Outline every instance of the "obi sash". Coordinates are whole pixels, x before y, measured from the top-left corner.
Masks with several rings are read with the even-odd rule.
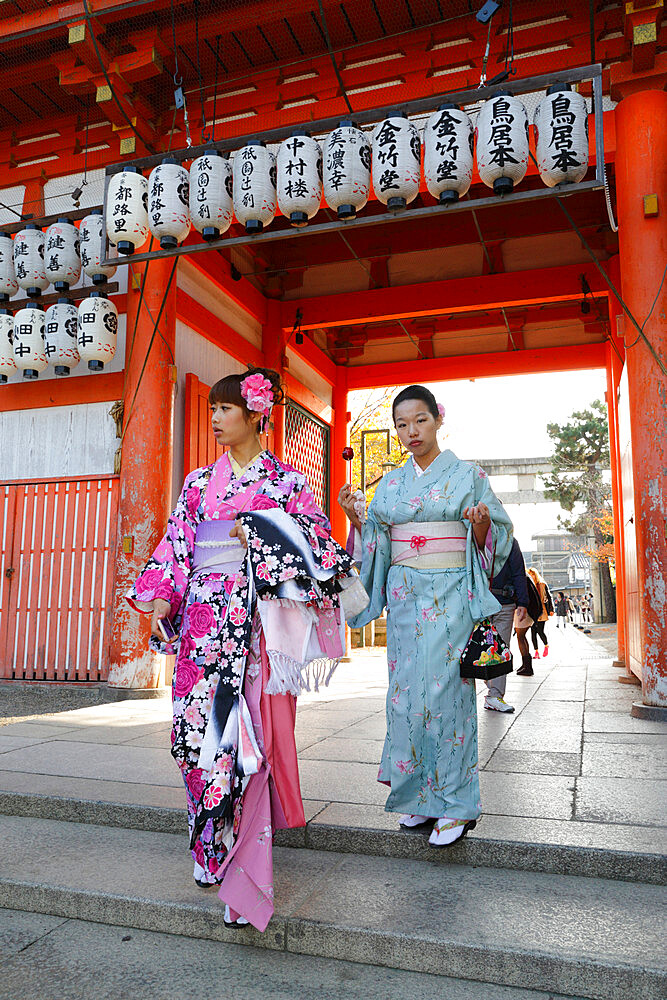
[[[465,524],[461,521],[412,522],[392,526],[391,533],[392,565],[401,565],[420,570],[430,569],[465,568],[467,531]]]
[[[205,520],[197,524],[194,547],[193,570],[195,574],[204,572],[219,573],[227,576],[231,576],[239,572],[245,560],[246,554],[245,548],[237,538],[230,538],[230,532],[235,522],[231,520]]]

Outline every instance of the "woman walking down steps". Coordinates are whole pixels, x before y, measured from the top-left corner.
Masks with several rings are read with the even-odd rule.
[[[348,622],[354,628],[376,619],[387,606],[387,654],[388,658],[387,733],[377,780],[391,787],[385,810],[403,813],[399,823],[408,828],[436,820],[429,841],[434,846],[448,846],[473,828],[480,814],[475,683],[460,676],[460,658],[475,622],[501,610],[487,583],[495,560],[502,567],[512,546],[512,524],[481,467],[459,460],[451,451],[441,452],[436,438],[445,414],[428,388],[412,385],[398,393],[393,402],[393,417],[399,439],[410,455],[403,468],[387,473],[377,488],[363,524],[364,501],[346,484],[338,498],[353,527],[347,547],[361,563],[361,580],[372,599],[369,608]]]
[[[173,685],[172,754],[182,772],[185,785],[195,880],[200,887],[216,886],[225,905],[225,922],[233,926],[249,922],[263,932],[273,913],[272,837],[275,829],[305,826],[294,737],[296,694],[329,679],[345,647],[339,580],[349,575],[352,559],[331,537],[328,519],[316,504],[305,477],[261,447],[259,435],[268,422],[272,407],[284,399],[278,374],[270,369],[255,369],[244,375],[231,375],[214,384],[209,396],[216,442],[231,449],[217,461],[188,475],[165,535],[127,597],[138,610],[152,614],[152,648],[171,653],[161,631],[171,623],[179,638]]]

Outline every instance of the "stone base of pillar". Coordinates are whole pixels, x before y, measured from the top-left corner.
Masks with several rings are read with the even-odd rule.
[[[620,669],[625,669],[626,665],[624,661],[616,659],[612,661],[612,667]]]
[[[633,675],[626,675],[617,678],[618,682],[624,684],[632,685],[641,687],[641,681]]]
[[[634,702],[630,713],[632,717],[649,721],[658,721],[667,723],[667,707],[647,705],[641,702]]]
[[[145,650],[141,655],[128,659],[121,663],[112,664],[109,672],[108,683],[109,689],[129,689],[133,690],[152,689],[158,689],[164,685],[165,667],[165,656],[155,653],[151,650]]]
[[[107,684],[108,701],[117,702],[128,700],[166,699],[171,697],[171,689],[168,687],[146,688],[129,688],[115,687]]]

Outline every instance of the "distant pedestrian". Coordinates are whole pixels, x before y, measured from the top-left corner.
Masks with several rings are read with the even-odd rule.
[[[575,597],[572,601],[574,609],[573,612],[573,621],[577,624],[580,620],[581,608],[579,600]]]
[[[574,614],[575,610],[573,602],[571,598],[566,594],[568,617],[569,622],[574,622]]]
[[[530,676],[534,674],[527,636],[528,631],[539,618],[542,606],[538,590],[532,578],[526,575],[526,586],[528,594],[527,620],[522,621],[517,615],[515,619],[515,632],[522,660],[522,665],[517,671],[517,676]]]
[[[540,614],[531,627],[531,637],[534,650],[534,659],[540,658],[537,638],[540,637],[544,645],[543,656],[548,656],[549,649],[545,626],[549,617],[554,614],[554,606],[552,597],[546,582],[536,568],[532,567],[527,571],[537,590],[540,598],[541,608]]]
[[[564,630],[566,627],[568,616],[568,599],[564,592],[560,591],[557,594],[557,598],[555,608],[557,619],[556,627],[560,629],[561,623]]]
[[[519,544],[515,538],[508,558],[491,582],[491,592],[503,607],[493,616],[492,621],[509,648],[516,613],[517,618],[522,624],[527,621],[528,594],[525,565]],[[504,698],[506,686],[507,674],[488,680],[484,708],[505,713],[511,713],[515,710],[513,705],[507,703]]]
[[[594,619],[594,599],[593,595],[590,591],[588,594],[588,621],[593,623]]]
[[[581,606],[582,622],[589,622],[589,609],[590,607],[587,594],[582,595]]]

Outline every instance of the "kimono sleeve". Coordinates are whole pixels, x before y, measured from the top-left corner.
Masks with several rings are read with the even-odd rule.
[[[171,606],[170,617],[174,617],[179,610],[191,573],[196,525],[196,516],[201,500],[201,489],[193,484],[202,470],[198,470],[187,477],[176,507],[170,517],[165,534],[136,580],[126,599],[140,612],[152,612],[152,602],[157,599],[168,601]]]
[[[479,467],[473,466],[475,474],[473,493],[475,505],[481,502],[487,505],[491,520],[490,535],[487,539],[487,551],[485,559],[477,548],[471,523],[467,522],[467,545],[466,558],[468,585],[468,592],[473,620],[476,621],[500,611],[500,604],[491,593],[489,589],[489,580],[493,572],[503,566],[510,554],[513,540],[513,528],[511,520],[505,509],[492,490],[486,473]]]
[[[391,565],[391,543],[388,527],[378,520],[373,503],[370,504],[362,533],[362,555],[360,569],[361,581],[370,598],[370,603],[364,611],[348,620],[347,624],[353,628],[362,627],[380,616],[386,604],[386,586],[388,573]]]

